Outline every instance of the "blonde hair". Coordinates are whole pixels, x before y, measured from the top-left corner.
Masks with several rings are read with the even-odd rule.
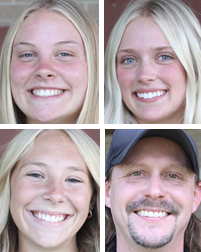
[[[2,49],[0,63],[0,77],[1,85],[0,90],[1,94],[0,119],[0,123],[10,123],[14,124],[19,123],[26,123],[26,117],[20,110],[15,103],[11,95],[10,78],[10,64],[14,39],[22,24],[26,17],[35,11],[42,9],[46,9],[58,12],[64,15],[68,19],[69,19],[79,32],[83,40],[85,48],[88,70],[88,85],[85,100],[81,111],[76,123],[81,124],[86,124],[98,123],[99,119],[99,113],[98,103],[99,97],[98,90],[99,86],[98,81],[98,35],[98,26],[94,19],[90,15],[90,14],[71,0],[38,0],[35,1],[25,8],[21,14],[10,28],[5,39]]]
[[[31,130],[27,129],[20,132],[9,144],[0,162],[0,235],[0,252],[13,252],[17,251],[18,241],[17,232],[17,228],[14,223],[10,214],[9,208],[10,200],[10,179],[12,171],[16,164],[30,149],[33,145],[36,137],[44,131],[39,129]],[[80,252],[99,252],[99,242],[100,212],[100,183],[99,160],[99,148],[95,142],[81,130],[73,129],[75,130],[61,130],[69,136],[76,146],[87,165],[92,177],[94,189],[94,195],[96,195],[96,202],[93,211],[93,218],[87,219],[77,234],[77,245]]]
[[[128,24],[133,20],[140,17],[151,17],[158,25],[164,33],[183,66],[187,74],[186,95],[186,103],[184,115],[184,123],[201,123],[201,72],[201,28],[197,19],[191,10],[181,0],[131,0],[130,2],[112,30],[106,50],[105,67],[105,82],[106,86],[105,95],[105,123],[137,123],[133,115],[125,105],[122,100],[122,97],[116,74],[116,54],[125,30]]]

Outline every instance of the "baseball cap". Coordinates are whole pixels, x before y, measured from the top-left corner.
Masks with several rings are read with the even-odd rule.
[[[182,147],[189,159],[191,163],[193,171],[199,176],[199,159],[198,152],[196,144],[192,138],[183,130],[179,129],[118,129],[114,132],[106,162],[106,166],[105,175],[107,176],[111,168],[115,165],[122,163],[124,159],[125,159],[139,139],[150,137],[164,137],[172,140]]]

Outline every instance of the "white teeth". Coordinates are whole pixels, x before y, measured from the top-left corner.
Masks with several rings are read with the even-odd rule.
[[[64,90],[59,90],[53,89],[47,90],[49,89],[42,90],[44,89],[33,89],[32,92],[32,94],[36,95],[34,96],[46,97],[58,95],[64,92]]]
[[[160,211],[162,212],[156,212],[148,211],[140,210],[142,211],[137,211],[137,214],[141,216],[148,217],[153,217],[151,218],[155,217],[153,218],[164,217],[168,215],[168,214],[169,213],[165,212]]]
[[[64,220],[65,218],[63,215],[51,216],[47,214],[47,215],[43,213],[33,213],[33,214],[36,218],[41,219],[48,222],[60,222]]]
[[[137,96],[140,98],[149,99],[154,98],[158,96],[158,97],[166,93],[164,92],[166,91],[156,91],[158,92],[155,92],[151,93],[153,92],[145,93],[137,93]]]

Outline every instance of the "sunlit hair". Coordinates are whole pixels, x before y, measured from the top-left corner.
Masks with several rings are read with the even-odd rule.
[[[0,62],[0,100],[0,123],[10,123],[14,124],[19,123],[26,123],[26,117],[17,106],[12,98],[10,82],[10,64],[11,60],[13,43],[16,35],[26,17],[30,15],[32,12],[43,9],[46,9],[58,12],[62,14],[69,19],[79,32],[83,40],[85,48],[88,70],[88,86],[85,101],[76,123],[91,124],[98,123],[99,116],[98,111],[99,100],[98,89],[98,51],[98,26],[94,19],[90,15],[90,14],[71,0],[36,0],[24,9],[15,22],[11,26],[8,32],[3,45]]]
[[[11,173],[17,162],[30,151],[36,138],[46,130],[31,130],[27,129],[20,132],[8,145],[0,162],[0,233],[0,252],[14,252],[18,251],[18,241],[17,228],[10,214],[9,208],[10,200],[10,181]],[[77,244],[79,252],[99,252],[99,232],[100,222],[99,218],[100,214],[100,195],[99,191],[100,187],[99,160],[99,148],[95,142],[81,130],[73,129],[75,130],[61,130],[64,132],[71,138],[87,165],[92,177],[94,190],[94,194],[96,197],[96,202],[93,208],[93,214],[91,218],[87,219],[77,234]]]
[[[190,219],[184,235],[184,246],[188,248],[190,252],[200,252],[201,250],[201,221],[193,212]],[[105,252],[110,252],[114,249],[116,249],[116,231],[115,227],[110,208],[106,207],[105,208]],[[113,168],[111,168],[106,180],[109,181],[112,179],[112,172]],[[199,178],[196,174],[195,177],[195,182],[197,186],[200,181]]]
[[[201,123],[201,41],[201,28],[197,19],[191,10],[182,1],[178,0],[132,0],[130,2],[112,30],[106,50],[105,67],[105,123],[137,123],[133,115],[125,105],[122,100],[122,97],[117,78],[116,71],[116,55],[126,27],[132,21],[140,17],[149,17],[157,23],[164,33],[184,68],[187,76],[186,91],[186,102],[184,116],[184,123]]]

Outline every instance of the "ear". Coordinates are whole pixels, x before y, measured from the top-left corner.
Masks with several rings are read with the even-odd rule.
[[[106,180],[105,181],[105,204],[109,209],[111,207],[110,192],[111,186],[111,182]]]
[[[201,182],[199,182],[198,185],[195,186],[194,194],[193,207],[193,211],[191,212],[195,212],[199,206],[201,201]]]

